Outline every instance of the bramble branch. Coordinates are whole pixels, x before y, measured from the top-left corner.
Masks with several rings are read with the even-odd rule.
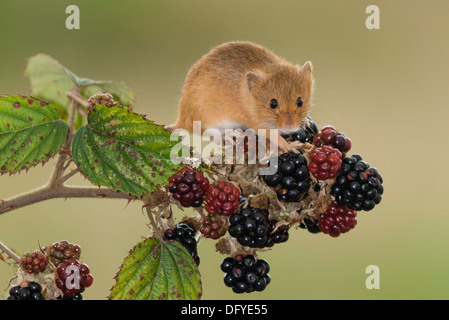
[[[20,262],[20,257],[17,255],[10,249],[4,244],[1,241],[0,244],[0,253],[4,253],[5,254],[12,260],[16,263],[19,264]]]
[[[64,198],[101,198],[122,199],[126,199],[130,201],[136,199],[136,197],[123,192],[104,188],[83,187],[61,186],[55,186],[53,187],[45,186],[30,192],[7,199],[0,203],[0,214],[12,211],[32,204],[51,199]]]

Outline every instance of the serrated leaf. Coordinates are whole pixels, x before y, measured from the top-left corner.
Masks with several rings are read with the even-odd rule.
[[[179,143],[170,139],[171,134],[162,127],[148,120],[142,115],[134,113],[130,109],[118,106],[110,107],[102,105],[97,105],[89,111],[87,125],[80,128],[75,134],[72,145],[72,156],[79,169],[87,179],[96,185],[103,185],[115,190],[123,191],[137,196],[159,190],[161,186],[167,183],[167,179],[176,171],[180,170],[182,166],[173,162],[170,155],[172,148]]]
[[[150,238],[140,242],[133,248],[125,259],[121,268],[116,277],[116,283],[111,290],[110,299],[119,300],[199,300],[202,294],[202,285],[199,271],[194,261],[188,251],[177,241],[161,243],[158,239]]]
[[[58,113],[55,106],[39,99],[29,96],[0,96],[0,174],[8,173],[13,174],[23,170],[27,170],[41,163],[43,164],[57,154],[66,139],[68,131],[68,125],[63,121],[58,118]]]
[[[70,102],[65,93],[70,90],[81,90],[81,94],[87,99],[99,91],[102,92],[107,92],[113,95],[115,100],[121,104],[130,106],[134,103],[135,96],[135,92],[125,84],[120,82],[106,81],[98,81],[79,77],[59,63],[59,62],[50,56],[45,54],[37,54],[29,59],[26,68],[25,73],[30,79],[32,95],[50,102],[57,106],[61,118],[66,119],[68,115],[68,111],[70,107]]]

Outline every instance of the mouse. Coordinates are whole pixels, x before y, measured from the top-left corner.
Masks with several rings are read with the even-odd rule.
[[[277,141],[270,141],[277,144],[281,152],[294,151],[298,152],[296,143],[289,143],[281,136],[307,126],[314,81],[312,74],[312,64],[309,60],[301,66],[290,63],[262,46],[248,41],[234,41],[221,44],[213,48],[196,62],[189,70],[183,85],[179,102],[177,119],[175,123],[167,127],[169,130],[182,129],[193,132],[193,121],[201,121],[201,133],[208,129],[216,129],[222,132],[226,129],[253,129],[257,132],[261,129],[278,129]]]

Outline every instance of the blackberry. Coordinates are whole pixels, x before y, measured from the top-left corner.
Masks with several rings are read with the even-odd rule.
[[[318,180],[324,180],[331,179],[335,178],[337,174],[341,167],[342,162],[341,158],[342,154],[339,150],[328,146],[323,146],[319,148],[315,147],[310,153],[310,157],[309,170],[312,175]]]
[[[252,255],[241,256],[243,255],[238,255],[233,258],[229,256],[223,260],[220,266],[221,270],[225,272],[224,281],[225,285],[231,288],[236,293],[250,293],[254,291],[263,291],[270,282],[271,278],[269,274],[270,268],[268,262],[262,259],[258,259]]]
[[[217,213],[218,214],[226,216],[229,216],[233,213],[238,209],[239,203],[240,191],[232,183],[225,181],[218,181],[215,185],[211,185],[208,190],[206,194],[205,201],[206,203],[205,208],[208,213],[213,214]]]
[[[58,296],[57,300],[84,300],[82,294],[80,293],[77,293],[73,294],[73,296],[67,296],[63,295],[62,297],[60,296]]]
[[[71,259],[79,259],[81,254],[81,249],[79,245],[70,243],[65,240],[53,243],[49,246],[42,249],[46,254],[49,260],[56,266],[63,262],[66,262]]]
[[[326,145],[339,150],[342,154],[342,158],[346,158],[346,154],[351,148],[352,144],[351,140],[347,137],[345,137],[344,133],[338,131],[335,127],[329,125],[324,127],[323,127],[321,131],[314,136],[313,140],[313,144],[317,147],[321,147]]]
[[[180,223],[173,229],[168,229],[164,231],[164,236],[166,240],[175,240],[181,243],[187,250],[194,260],[197,265],[199,265],[200,261],[197,250],[197,242],[195,238],[194,239],[195,234],[195,230],[187,224]]]
[[[351,209],[358,211],[362,210],[367,211],[372,210],[375,206],[381,202],[384,189],[382,184],[383,180],[377,169],[370,166],[367,162],[363,161],[361,155],[353,155],[353,156],[343,159],[343,162],[340,173],[337,177],[336,180],[331,189],[331,193],[335,198],[336,202],[340,205],[349,207]]]
[[[268,186],[273,188],[276,190],[278,199],[285,202],[297,202],[302,199],[309,189],[311,180],[309,171],[306,160],[303,155],[299,153],[298,154],[290,152],[282,155],[278,157],[278,166],[276,174],[263,176],[263,179]]]
[[[73,297],[75,294],[84,292],[85,288],[90,287],[94,281],[93,277],[90,273],[89,267],[85,264],[80,264],[78,260],[74,259],[71,259],[66,262],[60,263],[57,268],[56,271],[57,276],[55,281],[58,288],[62,291],[63,295],[70,297]],[[78,278],[75,278],[75,275],[78,275]]]
[[[41,285],[35,282],[31,282],[25,287],[15,286],[10,289],[9,291],[9,295],[11,295],[6,299],[9,300],[45,300],[42,294],[42,289]]]
[[[322,232],[319,227],[319,224],[317,220],[311,217],[307,217],[309,218],[305,218],[299,225],[299,227],[303,229],[307,229],[310,233],[315,234]]]
[[[113,107],[113,106],[117,105],[112,95],[108,93],[96,93],[95,95],[90,97],[87,102],[88,102],[87,109],[91,109],[97,105],[105,105],[109,107]]]
[[[221,216],[217,214],[209,214],[207,217],[203,218],[202,223],[201,221],[200,231],[206,238],[217,239],[224,235],[227,231],[226,226],[226,221],[223,216]]]
[[[48,261],[47,257],[40,251],[38,250],[35,250],[27,252],[21,257],[20,262],[20,268],[28,273],[38,273],[44,271],[47,265]]]
[[[319,228],[324,232],[322,233],[328,234],[333,237],[338,237],[341,233],[345,233],[354,228],[357,223],[356,214],[358,213],[354,210],[352,210],[345,206],[340,206],[335,200],[328,208],[326,213],[320,215],[319,221]]]
[[[203,174],[198,171],[192,170],[187,168],[183,168],[177,173],[173,175],[168,179],[169,185],[168,189],[174,199],[179,201],[183,207],[198,207],[202,205],[204,196],[206,192],[209,188],[209,183],[208,179],[203,176]]]
[[[314,136],[318,133],[318,128],[315,122],[308,116],[308,120],[309,124],[303,128],[304,127],[299,127],[296,131],[286,134],[281,135],[286,141],[290,142],[299,141],[303,143],[312,143],[313,141]]]
[[[263,248],[268,239],[268,219],[266,214],[262,210],[248,206],[237,213],[232,214],[229,220],[230,220],[229,234],[237,239],[238,242],[243,246],[248,246],[254,248]]]
[[[283,225],[279,226],[277,230],[273,232],[276,227],[276,225],[278,221],[276,220],[271,220],[269,223],[268,228],[268,232],[269,236],[267,241],[265,244],[266,247],[272,247],[274,244],[286,242],[288,240],[289,236],[288,232],[289,230],[289,226],[287,225]]]

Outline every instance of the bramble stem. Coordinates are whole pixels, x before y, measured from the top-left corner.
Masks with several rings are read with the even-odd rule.
[[[65,186],[58,185],[53,187],[45,186],[30,192],[7,199],[0,203],[0,214],[1,214],[36,203],[50,199],[63,198],[101,198],[122,199],[133,200],[137,198],[124,192],[103,188],[81,187]]]
[[[20,262],[20,257],[17,255],[10,249],[4,244],[0,241],[0,252],[1,252],[5,253],[8,257],[16,263],[19,264]]]
[[[71,178],[71,177],[80,172],[78,168],[76,168],[74,169],[65,175],[61,177],[58,181],[58,183],[59,185],[63,185],[64,183],[65,182]]]
[[[153,213],[150,207],[148,206],[144,206],[150,221],[152,227],[154,232],[158,238],[158,239],[162,241],[162,235],[155,220],[153,216]],[[149,203],[151,199],[150,195],[145,195],[142,197],[142,201],[146,204]]]

